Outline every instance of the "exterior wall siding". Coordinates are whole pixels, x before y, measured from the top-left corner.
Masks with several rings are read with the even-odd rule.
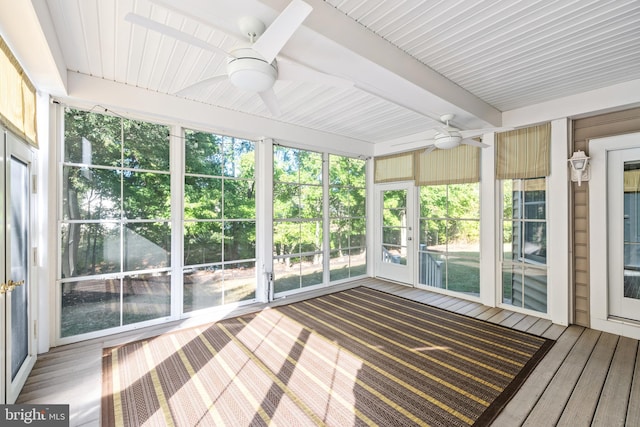
[[[572,247],[574,307],[574,324],[590,327],[589,262],[589,213],[588,209],[589,199],[589,183],[587,182],[578,187],[577,183],[573,183],[571,190],[573,203],[571,217],[573,225],[573,243]],[[573,151],[582,150],[589,154],[589,139],[611,136],[640,131],[640,108],[636,108],[617,112],[610,113],[574,120],[572,129],[573,139]]]

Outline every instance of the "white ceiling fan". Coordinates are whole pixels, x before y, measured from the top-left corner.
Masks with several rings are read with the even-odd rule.
[[[451,125],[450,122],[455,117],[454,114],[443,114],[440,118],[444,125],[435,128],[436,133],[432,139],[427,139],[426,152],[430,152],[436,149],[451,149],[464,144],[484,148],[490,146],[473,138],[480,136],[486,133],[510,130],[512,128],[499,127],[501,128],[487,128],[467,130],[461,130],[456,127]]]
[[[290,4],[284,9],[268,27],[258,18],[248,16],[240,18],[237,23],[241,33],[248,38],[248,42],[241,43],[228,52],[199,38],[175,28],[134,13],[127,14],[124,20],[209,51],[226,54],[227,58],[226,74],[204,79],[180,90],[177,94],[185,95],[191,93],[196,93],[214,83],[227,79],[237,88],[258,94],[273,116],[279,116],[281,112],[273,87],[277,79],[284,80],[313,81],[339,87],[353,86],[352,82],[317,71],[281,57],[276,58],[284,46],[311,12],[313,8],[302,0],[292,0]],[[165,0],[150,0],[153,2],[181,14],[186,15],[177,5]]]

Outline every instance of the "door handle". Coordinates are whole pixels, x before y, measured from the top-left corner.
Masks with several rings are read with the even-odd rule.
[[[5,294],[5,293],[13,291],[17,286],[20,286],[24,284],[24,280],[17,282],[12,281],[14,280],[9,280],[5,285],[4,283],[0,285],[0,294]]]

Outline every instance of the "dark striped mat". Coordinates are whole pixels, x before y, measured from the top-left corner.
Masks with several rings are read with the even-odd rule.
[[[272,425],[289,426],[328,425],[332,426],[371,425],[391,426],[398,425],[463,426],[489,424],[552,345],[553,341],[456,314],[367,288],[358,288],[219,322],[209,326],[182,331],[105,350],[103,368],[102,426],[124,425],[227,426]]]

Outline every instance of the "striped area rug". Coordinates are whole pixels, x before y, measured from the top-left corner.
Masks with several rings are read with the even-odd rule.
[[[499,412],[551,346],[552,341],[432,307],[368,288],[361,287],[219,322],[205,327],[186,330],[105,350],[103,364],[102,426],[250,426],[269,425],[292,426],[323,425],[335,426],[366,425],[395,426],[414,425],[447,426],[487,425]]]

